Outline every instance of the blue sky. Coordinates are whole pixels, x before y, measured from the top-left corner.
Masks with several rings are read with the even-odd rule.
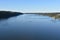
[[[0,10],[15,11],[22,12],[59,12],[60,10],[60,0],[0,0]]]

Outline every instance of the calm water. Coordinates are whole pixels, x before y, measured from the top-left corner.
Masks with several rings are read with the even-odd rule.
[[[40,15],[34,14],[24,14],[22,15],[18,15],[20,16],[13,17],[6,19],[4,19],[0,20],[0,40],[60,40],[60,20],[58,19],[56,19],[52,17]]]

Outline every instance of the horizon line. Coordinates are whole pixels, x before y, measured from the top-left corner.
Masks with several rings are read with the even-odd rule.
[[[28,13],[60,13],[60,11],[34,11],[36,12],[32,11],[33,12],[29,11],[25,12],[21,11],[17,11],[9,10],[0,10],[1,11],[6,11],[17,12]]]

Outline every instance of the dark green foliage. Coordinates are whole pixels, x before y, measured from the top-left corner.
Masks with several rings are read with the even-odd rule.
[[[15,16],[22,14],[23,13],[18,12],[14,12],[8,11],[0,11],[0,19],[7,18]]]

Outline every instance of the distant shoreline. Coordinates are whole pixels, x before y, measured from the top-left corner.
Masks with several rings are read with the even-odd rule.
[[[18,12],[6,11],[0,11],[0,19],[5,19],[16,16],[24,14],[31,14],[42,15],[52,17],[56,18],[60,18],[60,12],[48,13],[24,13]]]

